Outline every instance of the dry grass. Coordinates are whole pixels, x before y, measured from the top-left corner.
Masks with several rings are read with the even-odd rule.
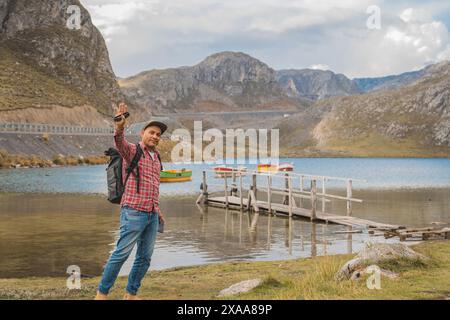
[[[433,262],[428,265],[403,265],[398,269],[393,265],[393,271],[401,273],[399,279],[393,280],[382,278],[381,290],[371,290],[366,287],[365,280],[339,282],[334,279],[334,275],[344,263],[352,257],[351,255],[341,255],[282,261],[266,262],[236,262],[187,267],[151,272],[144,280],[139,294],[145,299],[216,299],[219,291],[237,282],[255,278],[262,278],[264,283],[251,292],[233,297],[231,299],[254,299],[259,300],[284,299],[448,299],[450,295],[450,241],[431,241],[414,246],[415,250],[430,257]],[[54,278],[0,279],[0,299],[92,299],[95,293],[99,278],[82,279],[82,290],[70,291],[65,288],[65,279]],[[119,277],[110,295],[110,299],[121,299],[126,286],[127,277]]]
[[[356,137],[358,138],[345,140],[336,138],[329,139],[326,146],[318,147],[298,147],[280,148],[280,156],[301,157],[382,157],[390,158],[394,157],[403,158],[407,157],[424,158],[432,158],[436,157],[445,158],[450,158],[450,147],[441,146],[423,145],[417,142],[422,140],[420,136],[411,135],[402,139],[392,139],[374,132],[368,132],[363,136]]]
[[[52,165],[51,161],[43,159],[35,155],[12,155],[0,148],[0,168],[8,168],[20,166],[21,167],[47,167]]]
[[[36,107],[56,105],[71,107],[75,105],[82,105],[88,103],[88,100],[80,93],[73,90],[53,77],[49,76],[28,63],[20,56],[16,54],[11,50],[1,45],[0,50],[1,59],[0,60],[0,110],[11,110],[32,107]]]

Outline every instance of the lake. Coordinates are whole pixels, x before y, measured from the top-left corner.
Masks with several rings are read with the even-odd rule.
[[[116,241],[119,221],[119,207],[105,201],[105,166],[87,166],[82,167],[0,170],[0,277],[64,276],[68,265],[79,265],[83,276],[99,276]],[[319,255],[356,252],[368,242],[394,242],[380,237],[373,237],[366,233],[342,234],[348,227],[334,225],[312,224],[307,220],[255,214],[210,207],[196,206],[195,201],[199,190],[201,171],[210,167],[205,165],[190,165],[194,178],[192,182],[161,185],[161,207],[167,219],[165,234],[159,234],[150,270],[225,261],[246,260],[255,261],[289,259]],[[413,226],[425,226],[435,221],[450,223],[450,159],[358,159],[281,159],[294,163],[297,171],[304,173],[346,177],[368,180],[354,184],[354,197],[364,199],[362,204],[354,204],[353,215],[381,222]],[[326,206],[339,213],[345,213],[345,202],[333,201]],[[131,267],[134,252],[122,269],[121,274],[126,275]],[[253,222],[256,226],[255,231],[249,228]]]
[[[354,189],[377,189],[450,187],[450,159],[419,159],[403,158],[399,159],[371,158],[282,158],[279,162],[292,162],[295,167],[295,172],[300,172],[306,174],[360,179],[368,182],[354,182]],[[15,192],[96,193],[106,193],[106,180],[105,165],[85,166],[50,168],[15,169],[0,170],[0,191]],[[171,184],[162,184],[161,189],[161,195],[184,195],[198,193],[202,177],[201,171],[214,167],[203,164],[175,165],[164,163],[165,169],[187,168],[193,170],[193,178],[190,182]],[[256,165],[246,165],[249,170],[256,170]],[[343,185],[336,185],[331,182],[330,186],[339,187]]]

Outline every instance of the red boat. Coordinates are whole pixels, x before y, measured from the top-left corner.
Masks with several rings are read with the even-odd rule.
[[[283,163],[278,166],[278,171],[283,172],[289,172],[294,170],[294,165],[291,163]]]
[[[218,166],[213,168],[216,173],[217,176],[220,177],[229,176],[231,177],[233,172],[238,172],[242,173],[247,171],[247,168],[241,166],[236,168],[232,167],[230,167],[223,165],[225,166]]]

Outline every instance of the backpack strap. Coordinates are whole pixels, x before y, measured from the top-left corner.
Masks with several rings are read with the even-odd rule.
[[[161,169],[159,170],[163,171],[163,166],[160,154],[158,153],[160,152],[157,152],[157,156],[161,166]]]
[[[129,177],[132,172],[135,177],[137,182],[136,187],[137,193],[139,193],[140,176],[139,172],[139,168],[138,164],[143,154],[143,152],[138,142],[136,145],[136,152],[129,166],[126,170],[127,175],[125,180],[124,185],[125,186]],[[135,174],[134,169],[136,169],[136,173]]]

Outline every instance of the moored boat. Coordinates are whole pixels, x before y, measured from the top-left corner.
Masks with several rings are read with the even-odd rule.
[[[161,171],[160,176],[160,182],[180,182],[191,181],[192,179],[192,170],[188,169],[175,169],[171,170],[165,170]]]
[[[273,164],[258,164],[257,168],[258,170],[258,172],[274,172],[278,171],[278,166],[277,166]]]
[[[247,168],[242,166],[240,166],[236,168],[223,165],[224,166],[218,166],[213,168],[216,174],[216,177],[220,177],[221,178],[226,177],[224,176],[231,177],[233,174],[233,172],[238,172],[242,174],[246,172],[247,170]]]
[[[283,172],[289,172],[294,170],[294,166],[293,163],[283,163],[278,166],[278,171]]]

